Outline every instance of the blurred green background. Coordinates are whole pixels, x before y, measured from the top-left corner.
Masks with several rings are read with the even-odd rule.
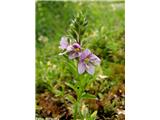
[[[65,35],[70,22],[73,17],[77,12],[82,11],[86,14],[88,21],[88,26],[85,35],[84,39],[86,42],[86,46],[94,52],[102,61],[101,66],[96,69],[96,74],[93,78],[95,83],[88,86],[88,91],[98,96],[100,101],[110,101],[103,104],[103,110],[105,118],[115,119],[113,113],[117,113],[117,109],[124,110],[124,89],[125,77],[124,79],[125,72],[124,68],[125,64],[125,14],[124,1],[112,1],[108,2],[102,1],[82,2],[67,1],[69,2],[57,1],[37,1],[36,4],[36,95],[36,100],[39,101],[39,95],[46,92],[57,94],[57,97],[63,90],[67,91],[68,89],[63,83],[64,81],[69,80],[74,78],[72,71],[68,66],[67,61],[63,58],[58,55],[60,51],[58,47],[59,47],[59,42],[61,37]],[[119,118],[117,118],[122,120],[124,116]],[[118,98],[114,98],[115,94]],[[113,96],[113,100],[109,98]],[[47,116],[45,115],[41,114],[41,116]],[[98,116],[100,117],[101,112]],[[43,107],[43,105],[40,106]]]

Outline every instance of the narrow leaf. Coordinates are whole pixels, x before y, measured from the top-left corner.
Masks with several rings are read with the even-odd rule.
[[[82,95],[81,98],[84,99],[96,99],[96,96],[88,93],[86,93]]]
[[[71,103],[75,103],[76,102],[75,98],[71,95],[67,94],[66,96],[66,100],[67,98]]]
[[[69,87],[71,88],[76,92],[77,89],[71,84],[66,82],[65,84]]]

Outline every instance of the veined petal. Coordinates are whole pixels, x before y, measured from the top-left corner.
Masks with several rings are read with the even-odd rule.
[[[79,54],[74,52],[70,52],[69,55],[69,59],[73,59],[80,56],[79,55]]]
[[[79,74],[80,74],[84,73],[86,68],[84,63],[83,62],[79,62],[78,65],[78,70]]]
[[[90,50],[89,49],[85,49],[87,50],[83,51],[80,57],[82,59],[84,59],[91,54]]]
[[[98,59],[100,58],[95,55],[93,53],[90,57],[90,61],[95,65],[99,65],[101,61],[102,60]]]
[[[81,48],[81,47],[78,43],[74,43],[73,46],[75,48]]]
[[[95,69],[94,65],[91,64],[87,64],[87,66],[86,70],[89,74],[93,75],[95,71]]]
[[[62,50],[67,49],[67,48],[69,44],[67,40],[67,37],[62,37],[60,43],[60,47]]]
[[[79,56],[81,56],[82,52],[78,52]]]
[[[74,51],[72,50],[74,49],[72,45],[70,45],[65,49],[67,49],[67,53],[68,52]]]

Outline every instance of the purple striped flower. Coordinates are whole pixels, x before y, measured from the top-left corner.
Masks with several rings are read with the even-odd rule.
[[[101,61],[97,56],[92,53],[91,53],[89,49],[86,49],[86,50],[82,52],[80,56],[80,60],[78,64],[78,70],[79,74],[81,74],[85,72],[86,70],[89,74],[93,75],[95,71],[95,66],[100,64],[100,60]]]
[[[81,53],[81,46],[77,43],[73,43],[72,45],[70,44],[69,43],[66,37],[62,37],[60,43],[60,48],[63,50],[67,50],[63,53],[62,54],[68,53],[69,55],[69,59],[73,59],[79,57]]]
[[[81,47],[78,43],[74,43],[71,47],[69,53],[69,59],[73,59],[80,56],[81,52]]]

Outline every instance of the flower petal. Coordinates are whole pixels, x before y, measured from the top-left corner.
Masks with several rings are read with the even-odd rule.
[[[80,56],[79,55],[79,54],[75,52],[70,52],[69,55],[69,59],[73,59]]]
[[[80,74],[84,73],[86,68],[84,63],[83,62],[79,62],[78,65],[78,70],[79,74]]]
[[[88,64],[87,67],[86,71],[90,74],[93,75],[95,71],[95,69],[94,65],[90,64]]]
[[[70,45],[66,48],[68,53],[69,52],[70,52],[74,50],[73,46],[71,45]]]
[[[78,43],[74,43],[73,46],[75,48],[81,48],[81,47]]]
[[[90,61],[95,65],[99,65],[101,61],[100,58],[93,54],[90,56]]]
[[[67,49],[69,42],[68,44],[67,37],[62,37],[60,43],[60,47],[62,50]]]
[[[89,49],[85,49],[87,50],[83,51],[80,57],[81,59],[85,59],[87,56],[91,54],[90,50]]]

